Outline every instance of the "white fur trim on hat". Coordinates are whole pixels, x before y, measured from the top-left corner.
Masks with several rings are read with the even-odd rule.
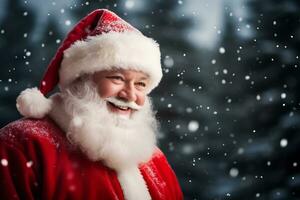
[[[139,32],[134,31],[126,32],[111,32],[89,37],[83,41],[77,41],[69,48],[64,51],[64,55],[59,73],[59,83],[60,87],[64,88],[75,79],[83,74],[91,74],[97,71],[116,69],[129,69],[143,72],[149,75],[150,79],[150,90],[156,87],[162,78],[162,72],[160,60],[160,54],[159,45],[152,39],[145,36]]]
[[[26,117],[39,118],[37,119],[42,118],[47,114],[48,114],[51,109],[52,105],[52,101],[51,100],[46,98],[36,87],[32,88],[29,88],[21,92],[21,93],[17,98],[16,102],[17,100],[16,106],[21,115],[25,116]]]

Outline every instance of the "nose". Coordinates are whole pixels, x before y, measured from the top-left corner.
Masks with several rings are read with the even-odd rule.
[[[128,102],[132,101],[135,102],[137,100],[137,96],[135,92],[134,85],[132,84],[126,84],[119,93],[118,97],[119,96],[122,99],[126,101],[130,101]]]

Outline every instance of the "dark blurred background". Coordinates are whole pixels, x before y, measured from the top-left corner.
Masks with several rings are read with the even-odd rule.
[[[217,200],[221,199],[242,200],[264,199],[269,200],[293,200],[300,199],[300,159],[299,155],[300,145],[300,68],[299,64],[300,40],[300,0],[294,0],[180,0],[176,1],[166,0],[153,0],[149,1],[135,0],[96,0],[92,1],[70,0],[0,0],[0,54],[1,58],[0,79],[0,127],[20,117],[15,108],[15,100],[18,94],[27,87],[37,86],[47,65],[68,31],[83,17],[89,12],[97,8],[107,8],[113,11],[139,29],[147,36],[155,38],[161,46],[164,77],[160,86],[151,94],[161,123],[161,131],[159,135],[159,145],[167,156],[178,177],[186,200]]]

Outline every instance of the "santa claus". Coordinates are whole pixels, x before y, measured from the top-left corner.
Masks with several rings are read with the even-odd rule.
[[[86,199],[91,200],[169,200],[184,199],[176,177],[163,154],[156,146],[156,139],[157,125],[148,95],[158,84],[162,77],[159,46],[155,41],[147,37],[115,14],[105,9],[99,9],[91,13],[80,21],[67,36],[49,65],[39,88],[32,88],[24,90],[17,99],[17,109],[25,118],[11,123],[0,130],[0,157],[1,161],[0,170],[0,199],[5,200],[9,199],[78,200]],[[48,98],[44,97],[54,89],[58,85],[59,91]]]

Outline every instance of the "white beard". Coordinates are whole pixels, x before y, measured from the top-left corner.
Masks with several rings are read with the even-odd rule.
[[[66,114],[70,116],[70,120],[67,127],[67,137],[71,143],[78,145],[83,152],[93,161],[103,161],[107,166],[116,170],[133,166],[136,166],[141,163],[146,162],[150,159],[156,146],[156,137],[157,123],[152,110],[150,99],[147,97],[144,105],[140,110],[133,113],[130,118],[126,119],[120,115],[110,112],[107,107],[106,103],[107,102],[100,98],[94,86],[91,82],[87,82],[84,86],[84,92],[74,95],[74,92],[66,91],[62,92],[61,95],[64,101],[64,107]]]

